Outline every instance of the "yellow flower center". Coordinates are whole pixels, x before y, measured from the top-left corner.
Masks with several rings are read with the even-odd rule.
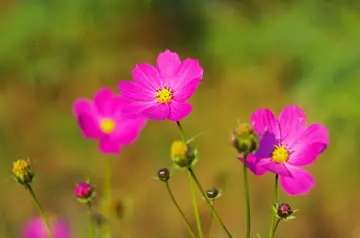
[[[274,151],[272,153],[271,160],[278,163],[285,163],[289,158],[289,153],[287,149],[285,147],[281,146],[275,146]]]
[[[157,92],[155,98],[156,96],[156,100],[160,103],[168,103],[172,100],[173,96],[173,94],[171,90],[167,87],[166,86],[162,89],[157,89],[156,92]]]
[[[18,177],[22,177],[26,176],[26,174],[30,172],[30,166],[28,161],[24,160],[18,160],[13,163],[13,168],[12,170],[15,176]]]
[[[174,141],[171,146],[171,156],[174,157],[185,157],[186,155],[187,149],[187,145],[182,141]]]
[[[100,124],[100,128],[102,132],[109,134],[110,133],[114,130],[116,126],[115,122],[111,119],[104,119],[102,120],[101,120]]]

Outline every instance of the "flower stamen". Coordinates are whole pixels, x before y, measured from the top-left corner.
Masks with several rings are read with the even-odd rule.
[[[107,118],[102,120],[101,119],[100,126],[101,131],[107,134],[110,134],[115,129],[116,125],[114,121],[111,119]]]
[[[283,146],[276,146],[275,145],[274,150],[272,153],[271,160],[278,163],[286,163],[289,158],[289,151]]]
[[[173,92],[167,87],[166,86],[162,89],[157,89],[156,92],[157,92],[155,96],[157,101],[160,103],[168,103],[172,100],[173,96]]]

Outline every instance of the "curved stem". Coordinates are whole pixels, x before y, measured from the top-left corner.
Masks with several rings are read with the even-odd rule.
[[[281,220],[282,219],[278,219],[273,230],[273,238],[275,235],[275,233],[278,226]]]
[[[277,173],[275,177],[274,190],[274,201],[273,205],[277,204],[278,200],[278,179],[279,177]],[[274,225],[276,217],[275,214],[272,214],[271,224],[270,227],[269,234],[269,238],[273,238],[274,236],[275,228],[274,230]]]
[[[248,181],[247,176],[247,155],[244,156],[243,171],[244,190],[245,194],[246,210],[246,219],[247,223],[246,228],[246,238],[250,238],[251,230],[251,222],[250,203],[250,198]]]
[[[194,186],[194,182],[192,177],[190,173],[189,174],[190,187],[191,191],[192,199],[194,209],[194,213],[196,221],[199,238],[203,238],[202,226],[199,211],[196,196],[196,191]]]
[[[168,181],[165,182],[167,190],[170,196],[172,201],[183,218],[186,224],[188,229],[191,236],[191,237],[196,238],[196,236],[190,224],[190,223],[186,217],[184,213],[181,209],[174,196],[171,189],[169,184]]]
[[[45,216],[44,212],[33,190],[30,184],[26,184],[25,186],[29,191],[33,199],[33,201],[41,217],[44,222],[47,232],[50,238],[54,238],[54,237],[50,228],[49,222],[48,221]]]
[[[188,168],[189,171],[191,175],[198,187],[200,191],[202,196],[203,196],[205,200],[207,205],[215,219],[217,220],[228,236],[228,237],[232,238],[232,236],[220,218],[215,210],[215,209],[211,204],[210,200],[207,197],[203,189],[194,172],[192,168]]]
[[[212,213],[210,213],[210,217],[208,225],[208,231],[207,238],[210,238],[211,232],[211,228],[213,217]],[[211,202],[211,206],[214,206],[214,202],[212,200]]]
[[[90,236],[91,238],[95,238],[95,223],[93,211],[91,202],[88,202],[87,205],[88,205],[88,209],[90,225]]]

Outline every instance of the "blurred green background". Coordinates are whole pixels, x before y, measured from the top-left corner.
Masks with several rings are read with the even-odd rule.
[[[292,1],[280,0],[101,0],[0,0],[0,188],[0,238],[18,238],[23,226],[37,212],[26,190],[11,180],[11,167],[14,159],[30,157],[37,176],[33,186],[46,210],[70,220],[75,238],[88,238],[88,223],[86,207],[76,201],[73,194],[75,183],[90,177],[97,186],[100,199],[106,155],[100,155],[95,142],[83,139],[71,112],[73,101],[80,97],[91,97],[99,87],[108,86],[115,89],[120,80],[131,79],[131,70],[135,64],[147,62],[155,64],[157,55],[167,48],[180,54],[182,59],[187,57],[198,58],[205,71],[203,81],[191,101],[194,106],[192,114],[182,122],[188,136],[206,132],[198,137],[200,161],[196,168],[198,177],[205,188],[216,187],[223,189],[224,195],[216,204],[219,213],[235,237],[244,237],[245,219],[241,163],[237,161],[234,149],[230,145],[229,136],[237,120],[248,122],[250,113],[261,107],[267,107],[278,113],[287,104],[297,104],[306,110],[308,123],[321,122],[330,129],[331,142],[328,149],[310,169],[316,180],[316,187],[306,196],[288,197],[281,191],[280,200],[300,209],[296,221],[279,224],[278,237],[304,238],[339,237],[360,237],[359,210],[357,206],[360,199],[359,183],[360,161],[357,157],[358,138],[360,131],[360,2],[352,0],[337,1],[315,0]],[[114,238],[122,237],[128,231],[135,238],[164,238],[187,237],[187,230],[181,218],[172,205],[164,186],[151,178],[159,168],[170,166],[169,149],[171,142],[180,137],[175,124],[168,121],[150,121],[139,141],[124,150],[115,160],[113,170],[114,197],[124,204],[122,221],[112,221]],[[253,218],[253,238],[257,232],[266,237],[270,220],[273,176],[269,174],[263,177],[250,176]],[[180,204],[195,226],[186,173],[175,173],[171,184]],[[202,219],[206,225],[210,214],[204,203],[199,200]],[[215,222],[213,228],[214,237],[226,237]]]

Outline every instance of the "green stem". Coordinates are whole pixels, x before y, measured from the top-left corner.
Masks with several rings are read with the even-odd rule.
[[[207,205],[211,212],[213,216],[218,222],[224,230],[228,236],[228,237],[232,238],[232,236],[220,218],[215,210],[215,209],[211,204],[210,200],[207,197],[203,189],[194,172],[192,168],[188,168],[189,171],[191,175],[198,187],[200,191],[202,196],[205,200]]]
[[[210,213],[210,216],[208,226],[208,231],[207,238],[210,238],[211,232],[211,228],[213,217],[212,213]],[[212,200],[211,202],[211,206],[214,206],[214,202]]]
[[[30,184],[26,184],[25,186],[29,191],[33,199],[33,201],[41,217],[44,222],[47,232],[50,238],[54,238],[54,237],[50,228],[49,222],[48,221],[45,216],[44,212]]]
[[[279,177],[277,173],[275,177],[274,190],[274,201],[273,205],[276,205],[278,202],[278,179]],[[275,221],[276,217],[275,214],[272,214],[271,224],[270,227],[269,234],[269,238],[273,238],[274,236],[275,229],[274,228]]]
[[[112,158],[106,158],[105,176],[104,187],[104,201],[107,205],[108,204],[111,202],[112,194]]]
[[[183,218],[186,224],[188,229],[191,236],[191,237],[196,238],[196,236],[190,224],[190,223],[186,217],[184,213],[181,209],[174,196],[171,189],[169,184],[168,181],[165,182],[167,190],[170,196],[172,201]]]
[[[88,202],[87,205],[88,205],[88,209],[90,225],[90,236],[91,238],[95,238],[95,224],[94,215],[91,202]]]
[[[203,238],[202,226],[199,212],[198,207],[196,196],[196,191],[194,186],[194,182],[192,177],[190,173],[189,174],[190,187],[191,191],[192,199],[194,209],[194,213],[196,221],[197,226],[198,234],[200,238]]]
[[[187,144],[187,142],[185,134],[180,122],[181,121],[177,121],[176,123],[180,131],[181,136],[183,141],[184,141],[185,144]]]
[[[250,203],[250,198],[248,181],[247,176],[247,155],[244,156],[243,171],[244,190],[245,192],[246,210],[246,219],[247,223],[246,228],[246,238],[250,238],[251,230],[251,222]]]
[[[103,205],[107,214],[109,213],[108,210],[111,203],[112,197],[112,159],[111,157],[109,158],[105,158],[106,162],[105,167],[105,175],[103,197]],[[111,228],[108,224],[106,231],[106,236],[107,238],[111,238],[112,237]]]
[[[275,236],[275,233],[278,226],[281,220],[282,219],[278,219],[273,230],[273,236]]]

